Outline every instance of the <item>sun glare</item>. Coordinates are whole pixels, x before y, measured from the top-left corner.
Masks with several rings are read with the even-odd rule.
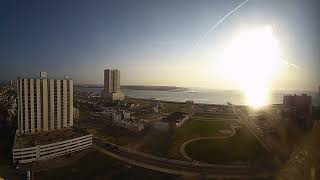
[[[233,79],[245,93],[247,104],[254,107],[259,107],[268,104],[269,93],[271,84],[279,66],[280,58],[278,42],[273,36],[272,31],[272,27],[268,26],[245,30],[238,34],[236,37],[226,49],[223,54],[223,69],[227,75]]]

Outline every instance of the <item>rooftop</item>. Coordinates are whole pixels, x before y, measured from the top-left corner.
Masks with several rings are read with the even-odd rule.
[[[65,80],[70,80],[72,79],[68,76],[60,77],[48,77],[46,72],[40,72],[38,76],[29,75],[27,76],[20,76],[17,78],[22,79],[50,79]]]
[[[64,80],[73,80],[69,77],[42,77],[28,76],[19,76],[18,79],[49,79]]]
[[[172,121],[177,122],[177,120],[179,120],[183,118],[187,115],[189,114],[182,112],[174,112],[172,113],[163,119],[163,121],[167,122]]]
[[[22,148],[31,147],[37,145],[38,143],[42,145],[47,144],[58,142],[78,137],[85,135],[89,134],[88,133],[78,130],[74,128],[69,128],[67,129],[63,129],[47,132],[43,132],[34,134],[26,135],[22,135],[16,136],[14,147],[15,148]]]

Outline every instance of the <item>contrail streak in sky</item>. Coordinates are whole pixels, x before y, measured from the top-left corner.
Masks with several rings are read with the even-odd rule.
[[[198,46],[200,42],[206,38],[208,34],[218,26],[220,26],[218,25],[222,22],[232,14],[236,11],[242,6],[248,2],[250,0],[245,0],[244,2],[239,5],[227,14],[221,19],[211,28],[204,34],[200,37],[200,39],[193,44],[193,49]]]
[[[295,69],[300,70],[300,67],[297,65],[289,62],[283,59],[281,60],[282,62],[283,63],[289,66],[294,68]]]

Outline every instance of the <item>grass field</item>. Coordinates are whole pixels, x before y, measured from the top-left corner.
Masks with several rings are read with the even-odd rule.
[[[264,149],[250,132],[244,127],[240,129],[240,130],[236,136],[227,139],[213,140],[207,139],[209,140],[201,140],[192,142],[186,146],[186,151],[190,157],[194,158],[193,159],[209,163],[227,163],[241,161],[246,161],[257,162],[268,158],[268,154],[265,149]]]
[[[142,99],[130,98],[126,98],[126,101],[129,103],[139,104],[140,106],[149,105],[153,104],[154,102],[150,100]]]
[[[218,118],[231,119],[235,119],[238,117],[233,113],[197,113],[193,116],[196,117],[211,118]]]
[[[77,162],[66,166],[53,169],[46,171],[35,173],[35,179],[39,179],[54,180],[58,179],[62,180],[67,179],[88,180],[86,179],[95,180],[106,180],[110,179],[123,180],[129,180],[152,179],[156,180],[165,179],[175,179],[176,177],[136,167],[127,166],[116,160],[102,154],[96,151],[92,151],[87,154],[81,159]]]
[[[189,120],[183,127],[174,129],[173,131],[165,132],[155,132],[150,135],[147,139],[145,143],[139,148],[139,150],[159,156],[172,158],[179,159],[183,159],[180,153],[179,149],[181,145],[186,141],[193,138],[202,137],[212,136],[216,135],[217,131],[223,129],[229,128],[229,122],[209,122],[193,120]]]
[[[269,156],[265,149],[261,146],[254,136],[243,126],[235,136],[227,139],[213,140],[201,140],[192,142],[186,146],[186,152],[194,159],[210,163],[220,163],[245,162],[249,161],[252,162],[259,162],[262,160],[269,158]],[[149,136],[144,144],[139,150],[159,156],[185,160],[181,155],[179,149],[182,144],[187,141],[194,138],[215,136],[219,130],[226,129],[230,129],[230,124],[235,121],[220,121],[214,122],[215,119],[224,119],[225,116],[217,116],[211,113],[211,116],[205,116],[210,113],[203,114],[203,113],[198,116],[191,118],[183,127],[174,129],[174,130],[167,132],[155,132]],[[207,117],[206,121],[198,121],[202,118],[196,118],[200,116],[203,117]],[[226,119],[234,118],[231,114]],[[211,117],[213,121],[209,121]]]
[[[189,112],[191,110],[192,104],[184,103],[177,103],[171,102],[167,102],[165,103],[161,103],[163,104],[163,108],[162,111],[165,112],[171,113],[174,112]]]
[[[216,135],[217,131],[223,129],[228,129],[230,123],[228,122],[218,122],[200,121],[192,119],[186,123],[182,128],[176,128],[173,133],[174,138],[176,139],[185,138],[192,138],[201,137],[212,136]]]

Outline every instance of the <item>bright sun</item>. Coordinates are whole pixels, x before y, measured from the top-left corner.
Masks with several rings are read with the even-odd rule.
[[[223,71],[234,80],[245,93],[247,104],[254,107],[259,107],[267,104],[268,102],[270,88],[272,80],[276,73],[279,66],[280,58],[279,48],[277,40],[273,36],[272,31],[272,27],[266,26],[242,31],[223,52]]]

